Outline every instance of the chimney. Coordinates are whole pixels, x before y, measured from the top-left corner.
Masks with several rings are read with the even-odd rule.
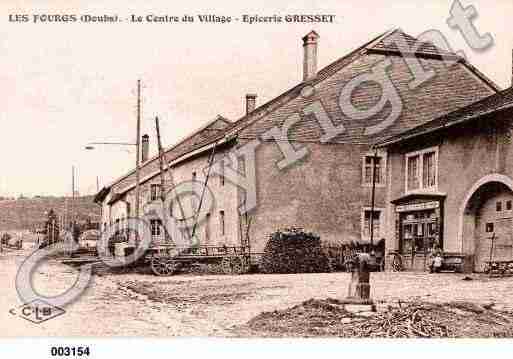
[[[303,42],[304,53],[303,64],[303,81],[308,81],[316,77],[317,73],[317,47],[319,36],[314,30],[310,32],[302,38]]]
[[[141,147],[142,145],[141,154],[142,152],[141,156],[142,158],[141,161],[142,163],[146,162],[148,160],[149,150],[149,135],[145,134],[142,136]]]
[[[246,100],[245,104],[246,108],[246,115],[253,111],[256,107],[256,102],[257,94],[246,94]]]

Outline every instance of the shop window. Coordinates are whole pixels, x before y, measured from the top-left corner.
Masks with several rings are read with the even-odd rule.
[[[433,211],[418,211],[403,215],[401,221],[401,246],[403,254],[422,253],[428,253],[432,251],[439,238],[438,227],[438,217],[437,219]]]
[[[384,176],[385,172],[384,168],[385,160],[384,155],[379,153],[376,157],[374,153],[363,156],[363,172],[362,176],[364,185],[372,185],[373,181],[373,174],[375,169],[375,184],[380,185],[384,184]]]
[[[496,204],[496,211],[498,212],[502,211],[502,203],[501,201],[497,201]]]
[[[438,152],[437,148],[431,148],[411,153],[406,155],[406,191],[435,189],[437,185]]]

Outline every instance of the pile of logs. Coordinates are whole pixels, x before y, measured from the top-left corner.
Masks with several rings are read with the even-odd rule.
[[[364,337],[399,338],[445,338],[453,336],[450,329],[442,321],[448,316],[446,311],[440,310],[439,306],[422,303],[410,303],[397,308],[393,308],[389,311],[385,313],[381,313],[364,320],[358,321],[354,321],[343,328],[343,337]]]
[[[329,272],[330,268],[329,261],[321,246],[321,242],[320,237],[313,234],[305,232],[297,227],[276,232],[271,234],[263,253],[260,268],[265,273],[300,273]]]

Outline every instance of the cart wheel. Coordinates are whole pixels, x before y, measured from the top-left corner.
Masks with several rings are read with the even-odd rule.
[[[224,257],[222,260],[221,264],[222,272],[225,274],[232,274],[232,261],[230,257]]]
[[[242,259],[243,267],[243,273],[249,273],[251,268],[251,260],[249,256],[247,256],[240,258]]]
[[[501,276],[504,276],[506,274],[507,268],[507,264],[501,264],[499,267],[499,269]]]
[[[153,257],[151,260],[151,268],[154,274],[158,276],[169,276],[174,274],[174,273],[177,269],[177,263],[171,259],[170,258],[160,257]]]
[[[242,274],[247,272],[247,264],[244,258],[240,257],[234,257],[231,259],[232,271],[235,274]]]
[[[395,254],[392,261],[391,266],[393,271],[398,272],[403,270],[403,267],[401,255]]]

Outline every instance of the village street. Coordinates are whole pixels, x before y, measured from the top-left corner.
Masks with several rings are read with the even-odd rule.
[[[245,323],[262,312],[288,308],[311,298],[323,299],[328,297],[341,299],[345,297],[350,277],[348,273],[270,275],[256,274],[235,276],[221,275],[196,275],[184,274],[171,277],[157,277],[147,274],[111,274],[94,277],[89,290],[77,301],[65,308],[66,314],[40,324],[34,324],[9,313],[10,309],[20,305],[14,286],[17,264],[22,258],[22,252],[11,251],[0,254],[0,336],[103,336],[238,336],[237,330],[232,327]],[[483,276],[472,275],[473,280],[463,280],[463,274],[394,273],[388,272],[371,274],[372,296],[376,302],[407,301],[417,299],[432,302],[442,302],[461,300],[484,304],[494,303],[498,310],[513,310],[513,278],[490,278]],[[54,261],[39,267],[36,271],[35,280],[36,288],[43,294],[56,295],[75,281],[74,269]]]

